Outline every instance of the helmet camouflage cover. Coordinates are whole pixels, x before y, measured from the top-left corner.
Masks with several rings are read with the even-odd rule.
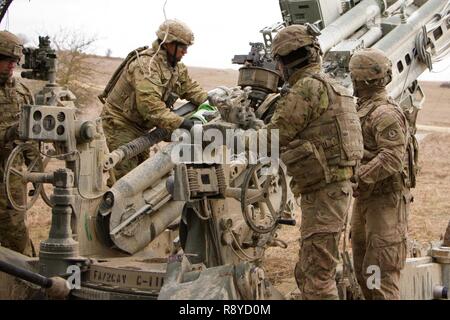
[[[191,29],[184,23],[178,20],[167,20],[162,23],[156,33],[158,39],[167,43],[175,42],[179,42],[186,45],[192,45],[194,42],[194,35]]]
[[[374,80],[378,79],[382,79],[388,76],[392,75],[392,63],[388,57],[380,50],[373,48],[368,48],[357,52],[353,55],[350,61],[349,66],[350,72],[353,80],[358,81]]]
[[[22,42],[17,36],[10,32],[6,31],[0,31],[0,55],[11,57],[16,59],[20,59],[22,56],[23,45]]]
[[[303,47],[310,46],[314,47],[320,51],[320,46],[316,36],[312,33],[308,27],[303,25],[292,25],[285,28],[278,33],[275,37],[272,43],[272,54],[274,57],[279,56],[286,56],[291,53]]]

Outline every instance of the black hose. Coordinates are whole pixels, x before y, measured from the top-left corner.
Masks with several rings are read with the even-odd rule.
[[[170,134],[168,130],[161,128],[157,128],[151,132],[144,135],[134,140],[129,143],[118,148],[120,150],[124,152],[125,156],[123,160],[128,160],[135,157],[143,152],[147,150],[154,145],[168,138]],[[187,103],[182,106],[178,109],[173,112],[180,116],[186,116],[196,109],[197,107],[191,103]]]
[[[52,280],[41,275],[13,265],[4,261],[0,260],[0,271],[10,275],[16,277],[34,284],[44,288],[50,288],[53,284]]]

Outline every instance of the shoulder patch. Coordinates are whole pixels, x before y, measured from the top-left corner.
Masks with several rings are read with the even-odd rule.
[[[370,117],[375,126],[376,131],[380,132],[384,131],[395,124],[400,128],[399,118],[395,109],[395,105],[381,105],[372,113]]]

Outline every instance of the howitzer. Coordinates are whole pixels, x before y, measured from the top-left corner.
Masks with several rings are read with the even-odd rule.
[[[31,71],[23,71],[20,75],[24,78],[36,80],[49,81],[50,84],[55,84],[56,80],[57,58],[55,50],[51,48],[51,43],[48,36],[46,37],[39,37],[39,48],[25,48],[23,51],[25,58],[25,63],[22,65],[24,69],[28,69]]]
[[[265,247],[283,245],[275,239],[279,224],[292,221],[286,218],[287,186],[283,171],[269,175],[262,175],[263,164],[255,166],[239,159],[228,163],[174,163],[171,152],[180,144],[170,143],[154,156],[119,180],[109,189],[106,184],[110,167],[119,161],[111,162],[112,154],[120,154],[119,160],[145,150],[167,134],[150,134],[129,144],[118,151],[108,152],[100,120],[90,121],[77,120],[75,108],[49,106],[25,105],[22,110],[19,128],[21,139],[32,142],[21,145],[7,162],[5,183],[9,189],[9,177],[17,176],[25,183],[34,183],[37,188],[50,183],[54,188],[51,198],[52,208],[52,224],[48,239],[41,243],[38,262],[32,270],[48,278],[58,276],[66,278],[70,267],[77,266],[81,271],[81,289],[71,291],[72,296],[87,299],[140,298],[155,299],[162,289],[166,272],[166,256],[172,253],[180,253],[173,245],[180,224],[180,238],[181,254],[187,257],[183,272],[203,266],[209,275],[218,275],[225,269],[234,270],[227,283],[239,280],[239,287],[228,287],[227,298],[251,298],[280,297],[265,279],[263,270],[254,264],[262,259]],[[40,150],[33,149],[36,142],[53,144],[56,152],[52,156],[64,161],[64,167],[49,173],[43,170]],[[177,299],[180,287],[213,286],[198,272],[199,278],[185,277],[183,283],[169,282],[163,297]],[[211,126],[217,132],[240,128],[238,124],[223,121],[218,113]],[[24,168],[19,156],[25,152],[35,155],[30,164]],[[197,290],[185,291],[185,298],[199,297]],[[115,274],[115,283],[109,282],[107,274]],[[257,124],[257,121],[243,121],[242,125]],[[239,110],[244,110],[249,103],[245,101]],[[209,146],[200,144],[200,152]],[[10,191],[11,203],[16,203]],[[20,261],[27,265],[27,257]],[[235,101],[226,97],[223,101]],[[170,268],[174,273],[181,270]],[[244,91],[237,96],[246,96]]]
[[[310,23],[322,30],[319,39],[324,55],[324,70],[348,88],[352,86],[349,74],[348,65],[351,55],[357,50],[367,47],[374,47],[384,51],[394,64],[393,79],[388,88],[388,93],[400,103],[407,116],[414,134],[417,115],[426,97],[416,79],[428,69],[433,70],[433,63],[440,61],[450,53],[450,2],[439,0],[363,0],[359,1],[347,0],[279,0],[280,7],[285,25]],[[279,23],[272,27],[262,29],[265,42],[263,47],[258,49],[262,52],[270,52],[271,40],[267,33],[277,32],[284,25]],[[276,72],[271,66],[271,54],[259,55],[259,60],[253,67],[264,65],[266,69]],[[268,109],[275,109],[275,104],[265,105],[267,95],[255,107],[259,108],[262,104],[266,110],[259,111],[270,116]],[[257,82],[263,82],[254,76],[254,88],[258,88]],[[240,77],[244,77],[247,72],[244,67],[240,72]],[[269,94],[275,94],[279,90],[272,90]],[[245,85],[253,86],[250,81]],[[255,51],[253,46],[251,52]]]
[[[365,47],[372,47],[383,50],[393,63],[393,80],[388,86],[388,93],[399,102],[407,116],[414,135],[417,115],[424,102],[425,96],[418,82],[417,78],[428,69],[433,70],[433,63],[442,60],[450,51],[450,29],[449,25],[450,11],[450,2],[433,0],[425,1],[385,1],[365,0],[356,5],[323,29],[319,39],[325,53],[324,64],[325,70],[340,80],[344,85],[350,86],[348,70],[348,63],[351,56],[355,51]]]
[[[280,76],[276,69],[275,63],[270,54],[270,46],[267,46],[267,43],[271,43],[272,30],[276,30],[283,25],[280,24],[271,28],[265,28],[262,32],[265,38],[265,43],[250,43],[251,49],[247,55],[236,55],[232,60],[233,64],[244,65],[239,71],[238,85],[243,88],[247,87],[251,88],[250,95],[251,106],[263,120],[271,114],[269,109],[277,99],[276,95],[280,81]]]
[[[7,171],[27,182],[53,185],[52,204],[52,224],[48,240],[42,242],[38,263],[18,254],[13,260],[48,278],[55,276],[66,277],[70,266],[77,266],[81,272],[81,288],[72,290],[71,296],[86,299],[153,299],[158,297],[162,299],[247,299],[280,298],[265,277],[261,264],[265,249],[270,246],[285,246],[275,237],[280,224],[292,220],[284,217],[288,208],[286,181],[283,170],[262,174],[266,162],[252,164],[235,156],[230,162],[175,162],[170,155],[179,143],[170,144],[109,188],[106,183],[109,169],[121,161],[147,148],[160,139],[162,135],[152,134],[112,152],[107,148],[100,121],[77,121],[75,109],[39,105],[25,107],[21,117],[21,135],[24,140],[53,143],[57,158],[64,160],[64,168],[50,172],[42,172],[39,159],[35,158],[26,168],[16,169],[23,162],[11,160]],[[410,284],[424,284],[413,288],[402,288],[402,296],[408,298],[443,298],[449,285],[450,250],[443,247],[434,247],[433,256],[417,259],[406,268],[403,277]],[[259,118],[268,120],[274,107],[279,89],[279,75],[267,65],[247,65],[241,72],[240,85],[252,87],[253,93],[243,107],[253,106]],[[346,13],[356,12],[370,4],[379,6],[375,11],[383,12],[382,37],[392,34],[405,21],[416,21],[409,14],[427,9],[425,1],[343,1]],[[292,19],[309,19],[326,33],[326,27],[341,18],[341,1],[290,1],[292,6],[286,10],[308,10],[300,13],[289,13]],[[330,47],[329,52],[349,37],[354,37],[357,43],[376,43],[380,34],[376,28],[371,30],[363,23],[377,15],[372,12],[361,19],[353,17],[359,26]],[[338,74],[340,65],[345,72],[345,58],[354,46],[347,50],[335,51],[336,59],[330,59],[329,73]],[[239,128],[238,124],[218,118],[202,128],[222,131]],[[271,31],[279,28],[280,24],[273,28],[264,29],[266,52],[270,52]],[[202,153],[208,148],[208,144],[184,144]],[[439,9],[436,1],[428,1],[437,5],[429,10]],[[287,24],[296,22],[286,18]],[[270,59],[270,55],[264,55],[263,59]]]

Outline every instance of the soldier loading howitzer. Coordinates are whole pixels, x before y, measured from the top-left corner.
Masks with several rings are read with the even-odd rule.
[[[170,133],[178,128],[191,129],[193,122],[174,113],[172,109],[174,102],[179,98],[185,99],[198,106],[205,102],[208,95],[197,82],[191,79],[187,68],[181,61],[188,49],[194,42],[194,35],[191,29],[183,22],[176,20],[167,20],[160,25],[156,33],[157,38],[153,43],[151,48],[145,47],[134,50],[118,68],[109,82],[105,90],[99,97],[104,104],[102,115],[103,124],[108,144],[111,149],[116,149],[121,145],[137,138],[156,127],[164,129]],[[115,166],[110,184],[123,176],[144,161],[149,156],[148,152],[144,152]]]
[[[77,144],[92,142],[93,138],[92,123],[75,123],[75,109],[69,107],[65,108],[35,105],[32,97],[19,104],[20,108],[14,113],[20,116],[16,135],[14,139],[17,143],[4,164],[2,175],[2,183],[5,189],[4,200],[8,202],[8,206],[20,212],[24,212],[34,204],[43,188],[43,183],[49,183],[55,186],[52,198],[53,202],[48,202],[53,208],[54,219],[58,221],[54,226],[47,241],[41,242],[40,259],[41,263],[39,267],[42,274],[66,274],[66,266],[75,262],[67,258],[77,258],[78,252],[77,242],[72,238],[71,220],[75,205],[72,201],[74,196],[74,189],[81,180],[78,174],[76,184],[72,169],[76,172],[77,158]],[[32,49],[26,50],[25,67],[34,69],[23,73],[25,77],[51,81],[37,96],[36,100],[40,103],[51,103],[62,106],[71,104],[67,97],[73,97],[57,86],[54,81],[56,61],[56,57],[49,46],[48,38],[40,38],[40,49]],[[49,142],[54,144],[60,160],[66,160],[66,168],[52,172],[45,172],[44,160],[38,142]],[[36,271],[32,266],[27,264],[28,258],[18,255],[9,254],[7,249],[0,247],[2,258],[6,263],[10,257],[14,262],[21,261],[26,269]],[[18,182],[22,186],[21,189],[27,191],[27,184],[34,184],[26,199],[15,189]],[[14,274],[25,274],[19,270],[13,270],[5,266]],[[51,286],[53,281],[46,281],[45,287]],[[64,98],[66,103],[58,103]],[[94,142],[93,147],[97,147]]]
[[[46,85],[40,91],[35,94],[34,103],[38,105],[42,105],[75,108],[74,102],[77,98],[69,89],[59,86],[56,81],[57,73],[57,53],[51,46],[51,42],[49,36],[39,36],[39,43],[38,48],[24,48],[23,52],[25,60],[22,66],[24,70],[20,75],[24,78],[34,80],[47,81]],[[30,191],[31,196],[30,205],[32,205],[40,193],[45,203],[51,208],[52,204],[48,196],[43,188],[37,188],[34,186],[34,190]],[[40,144],[39,149],[46,150],[47,157],[44,156],[42,160],[42,169],[44,171],[51,158],[51,154],[57,152],[51,144]],[[28,147],[28,152],[32,149]],[[23,150],[16,154],[22,153]]]
[[[267,123],[273,113],[275,103],[279,97],[279,87],[281,82],[281,78],[279,74],[276,70],[275,62],[272,58],[270,53],[271,35],[273,30],[277,30],[280,26],[269,29],[267,28],[261,31],[265,38],[266,43],[250,43],[251,49],[248,55],[235,55],[231,62],[234,64],[244,65],[239,70],[239,74],[238,85],[244,88],[249,86],[250,90],[249,98],[251,102],[250,107],[254,110],[256,115]]]

